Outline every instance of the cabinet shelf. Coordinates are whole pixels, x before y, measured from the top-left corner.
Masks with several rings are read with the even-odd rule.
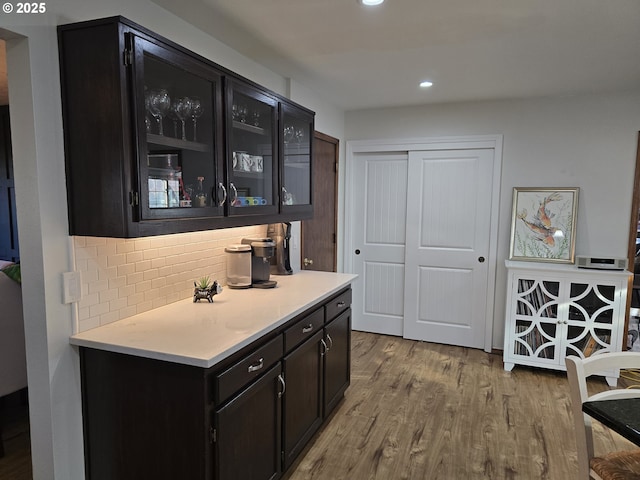
[[[233,172],[233,176],[237,178],[245,178],[260,179],[264,178],[264,172],[253,172],[241,170],[234,170]]]
[[[242,130],[256,134],[261,135],[267,135],[268,133],[264,128],[258,127],[248,124],[240,122],[234,120],[233,123],[233,127]]]
[[[147,142],[150,143],[178,149],[195,151],[200,152],[209,152],[211,149],[208,144],[179,139],[162,135],[147,133]]]

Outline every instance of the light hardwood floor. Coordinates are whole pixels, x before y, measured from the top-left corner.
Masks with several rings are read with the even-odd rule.
[[[513,480],[576,480],[576,455],[567,382],[565,373],[517,367],[511,373],[503,370],[502,357],[478,350],[405,340],[400,338],[353,331],[352,344],[352,383],[333,415],[285,476],[286,480],[397,480],[401,479],[424,480],[498,479]],[[0,460],[0,479],[27,480],[31,478],[28,449],[28,429],[25,419],[9,426],[7,456]],[[594,422],[596,451],[635,448],[628,441]],[[603,379],[590,382],[594,392],[608,388]]]
[[[566,373],[517,367],[511,372],[504,372],[501,356],[472,349],[405,340],[401,338],[353,332],[352,365],[352,383],[337,411],[300,457],[286,476],[287,480],[435,479],[450,480],[466,479],[567,480],[577,478],[576,453]],[[605,449],[631,449],[635,446],[596,423],[596,452]],[[591,383],[595,391],[606,389],[606,383],[599,379]]]

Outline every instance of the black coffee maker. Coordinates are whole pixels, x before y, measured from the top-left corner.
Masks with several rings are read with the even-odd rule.
[[[290,249],[291,225],[289,222],[283,223],[268,224],[267,236],[273,240],[275,244],[275,253],[270,259],[270,273],[276,275],[289,275],[293,273],[290,262]]]
[[[251,286],[255,288],[272,288],[276,286],[277,282],[270,279],[270,258],[274,256],[275,243],[269,238],[244,238],[240,243],[250,245],[252,253],[251,260]]]

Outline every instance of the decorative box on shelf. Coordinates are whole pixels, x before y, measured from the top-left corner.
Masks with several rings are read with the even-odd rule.
[[[548,264],[544,263],[505,261],[508,272],[505,321],[504,356],[504,369],[510,372],[516,364],[561,370],[565,370],[565,356],[572,355],[587,357],[596,352],[608,352],[621,351],[624,342],[625,316],[628,286],[633,276],[632,272],[579,269],[574,265]],[[615,385],[619,374],[619,370],[603,372],[610,385]]]

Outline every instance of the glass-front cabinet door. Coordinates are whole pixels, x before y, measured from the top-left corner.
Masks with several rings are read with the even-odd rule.
[[[230,81],[227,90],[227,133],[228,145],[227,160],[229,207],[229,215],[249,215],[278,213],[278,197],[277,190],[278,173],[277,152],[277,100],[253,87],[236,81]]]
[[[312,195],[311,173],[312,169],[312,151],[314,126],[314,117],[312,113],[292,105],[281,103],[281,117],[283,160],[281,187],[281,195],[282,211],[289,213],[311,213]]]
[[[222,79],[219,72],[177,51],[162,47],[138,37],[133,37],[134,67],[137,121],[139,134],[138,139],[139,205],[142,219],[154,219],[222,216],[227,198],[223,177],[222,159]]]

